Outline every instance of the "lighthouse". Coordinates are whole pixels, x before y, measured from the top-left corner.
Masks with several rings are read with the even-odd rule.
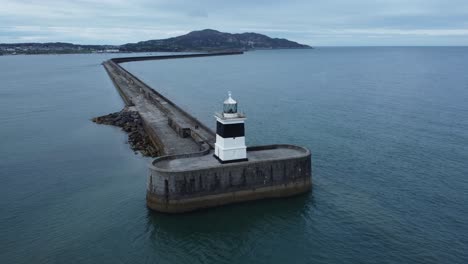
[[[228,97],[224,102],[222,113],[216,113],[215,116],[217,122],[216,131],[216,140],[214,157],[218,159],[222,163],[227,163],[243,161],[247,161],[247,154],[245,142],[245,134],[244,123],[246,119],[245,115],[238,112],[237,103],[232,97],[229,91]]]

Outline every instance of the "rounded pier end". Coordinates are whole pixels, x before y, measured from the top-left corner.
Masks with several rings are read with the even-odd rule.
[[[307,192],[312,188],[311,153],[307,148],[291,145],[269,145],[246,148],[250,159],[233,163],[220,163],[213,155],[212,151],[207,151],[200,153],[166,156],[155,159],[150,166],[150,172],[147,188],[147,206],[154,210],[169,213],[179,213],[228,204],[253,200],[291,196]]]

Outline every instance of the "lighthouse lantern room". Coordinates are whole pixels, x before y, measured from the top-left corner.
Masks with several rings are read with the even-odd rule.
[[[238,112],[237,103],[231,96],[231,92],[228,92],[228,99],[224,100],[223,113],[216,113],[215,117],[217,121],[215,151],[214,155],[221,163],[225,163],[243,161],[247,161],[247,154],[245,142],[245,134],[244,123],[246,119],[245,115]]]

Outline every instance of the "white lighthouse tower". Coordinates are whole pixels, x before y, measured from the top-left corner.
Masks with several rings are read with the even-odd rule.
[[[231,96],[231,92],[228,92],[229,97],[224,101],[223,112],[214,114],[217,121],[215,151],[214,156],[222,163],[236,162],[241,161],[247,161],[247,154],[245,142],[245,134],[244,123],[246,119],[244,114],[237,112],[237,103]]]

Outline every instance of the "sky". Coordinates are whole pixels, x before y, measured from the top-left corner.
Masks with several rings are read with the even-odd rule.
[[[43,0],[0,0],[0,43],[31,42],[70,42],[80,44],[111,44],[115,45],[152,39],[161,39],[185,34],[191,31],[209,28],[232,33],[255,32],[274,37],[285,38],[313,46],[468,46],[468,0],[281,0],[235,0],[231,1],[211,0]]]

